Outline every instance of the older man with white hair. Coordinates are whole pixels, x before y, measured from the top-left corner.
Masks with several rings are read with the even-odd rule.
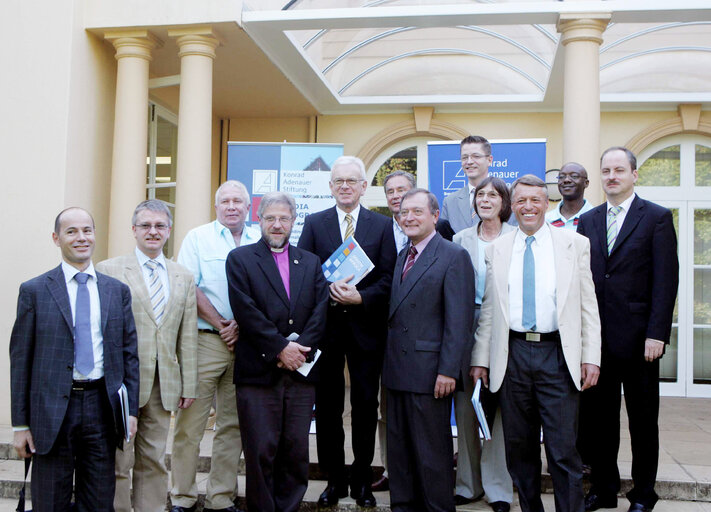
[[[335,161],[331,171],[330,188],[336,203],[335,207],[307,216],[298,247],[316,254],[322,263],[349,237],[354,236],[374,265],[374,269],[355,286],[346,279],[329,284],[330,304],[327,314],[326,334],[321,346],[320,379],[316,389],[316,421],[319,464],[328,477],[328,486],[319,498],[319,506],[337,505],[339,499],[347,496],[350,482],[351,495],[361,507],[373,507],[377,504],[371,490],[372,469],[377,421],[379,380],[387,331],[387,311],[396,252],[391,219],[361,207],[360,200],[367,187],[365,168],[361,160],[352,156],[342,156]],[[351,382],[350,398],[352,409],[352,443],[354,458],[348,483],[345,467],[343,417],[345,387],[344,366],[347,361]]]
[[[228,254],[232,249],[260,241],[260,230],[245,225],[250,206],[250,199],[246,187],[238,181],[228,180],[219,187],[215,196],[216,221],[192,229],[184,238],[177,261],[193,273],[196,285],[198,316],[198,396],[191,408],[180,410],[176,418],[175,435],[172,453],[172,512],[195,511],[197,500],[196,475],[200,444],[209,415],[213,397],[216,393],[217,417],[211,464],[204,511],[237,512],[234,501],[237,495],[237,471],[242,448],[233,381],[234,345],[238,337],[239,329],[230,306],[225,266]]]

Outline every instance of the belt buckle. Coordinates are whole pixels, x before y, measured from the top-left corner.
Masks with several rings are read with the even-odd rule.
[[[539,342],[541,341],[541,335],[540,333],[532,332],[526,332],[526,341]]]

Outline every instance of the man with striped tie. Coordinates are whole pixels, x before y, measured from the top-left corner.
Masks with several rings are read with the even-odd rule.
[[[140,377],[139,413],[137,434],[116,453],[116,491],[113,508],[118,512],[132,511],[130,470],[133,469],[133,507],[143,512],[157,512],[165,510],[168,487],[168,471],[165,463],[166,445],[170,424],[171,412],[189,407],[197,395],[197,315],[195,285],[192,275],[187,269],[165,258],[162,251],[170,235],[172,216],[165,202],[153,199],[139,203],[133,214],[132,227],[136,242],[136,249],[130,254],[110,259],[97,264],[97,269],[127,284],[131,290],[132,308],[137,330]]]
[[[616,507],[620,481],[617,463],[620,435],[621,387],[624,391],[632,448],[632,470],[633,488],[627,495],[631,511],[644,512],[653,509],[658,497],[654,489],[659,455],[658,415],[659,407],[659,361],[669,340],[679,277],[676,236],[671,212],[667,209],[638,197],[634,190],[638,175],[635,155],[625,147],[611,147],[604,152],[601,159],[601,178],[607,201],[580,218],[577,231],[590,239],[592,272],[599,306],[602,329],[602,368],[597,388],[583,395],[583,408],[587,417],[593,419],[590,429],[596,435],[590,437],[591,489],[586,499],[586,510]]]

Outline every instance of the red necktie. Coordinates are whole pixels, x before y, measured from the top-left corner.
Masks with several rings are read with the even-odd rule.
[[[413,266],[415,262],[415,257],[417,254],[417,250],[415,246],[411,245],[409,250],[408,255],[401,278],[401,282],[404,281],[407,274]]]

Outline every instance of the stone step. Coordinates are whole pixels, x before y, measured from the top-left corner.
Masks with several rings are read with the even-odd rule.
[[[662,500],[711,502],[711,482],[704,479],[698,481],[689,475],[687,478],[672,480],[658,479],[655,489]],[[18,496],[23,481],[24,465],[22,461],[18,460],[5,459],[0,461],[0,498],[12,498]],[[323,481],[315,479],[310,479],[304,506],[301,510],[311,510],[308,506],[315,506],[318,496],[325,486]],[[544,473],[542,480],[542,491],[546,494],[552,494],[552,481],[549,474]],[[199,493],[203,496],[208,475],[204,472],[200,472],[197,477]],[[632,484],[630,479],[623,479],[620,497],[630,490]],[[387,503],[389,498],[388,492],[375,494],[379,503]],[[240,495],[243,496],[245,483],[243,472],[238,476]],[[351,505],[356,506],[352,499],[348,498],[342,501],[343,506]],[[351,510],[347,508],[339,508],[339,510]]]

